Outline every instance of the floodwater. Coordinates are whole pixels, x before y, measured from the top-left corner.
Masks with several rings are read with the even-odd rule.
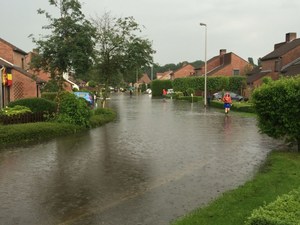
[[[232,114],[226,117],[222,111],[212,108],[204,109],[200,103],[193,103],[170,100],[153,99],[147,95],[129,97],[126,93],[112,95],[109,105],[117,110],[118,114],[117,120],[106,125],[77,135],[58,138],[45,143],[18,148],[12,148],[0,151],[0,224],[7,225],[133,225],[166,225],[182,215],[208,203],[225,191],[239,186],[252,177],[264,160],[269,151],[277,147],[276,141],[258,133],[255,118],[245,118]]]

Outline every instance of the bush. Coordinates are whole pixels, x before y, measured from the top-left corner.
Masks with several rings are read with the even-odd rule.
[[[300,224],[300,189],[298,189],[277,198],[277,200],[269,204],[259,208],[253,211],[251,215],[247,220],[246,225],[296,225]]]
[[[90,119],[90,123],[91,127],[95,127],[100,126],[106,123],[115,119],[116,118],[116,114],[113,110],[106,108],[97,108],[94,112]]]
[[[300,76],[293,78],[286,78],[275,81],[265,84],[258,88],[253,91],[252,97],[252,101],[254,105],[255,110],[258,116],[258,125],[261,132],[266,134],[274,138],[283,138],[289,141],[294,142],[298,142],[298,151],[300,151],[300,81]]]
[[[188,88],[186,91],[187,96],[191,96],[191,94],[195,95],[195,90],[192,88]]]
[[[32,112],[28,107],[24,106],[17,105],[13,107],[7,107],[2,110],[1,109],[0,115],[4,115],[8,116],[17,115],[28,113],[31,113]]]
[[[56,118],[56,121],[64,123],[74,124],[75,125],[88,127],[89,125],[89,119],[91,115],[91,109],[90,109],[86,100],[82,98],[77,98],[74,94],[67,92],[61,92],[58,96],[57,100],[59,105],[58,114]]]
[[[9,107],[15,107],[16,105],[28,107],[32,112],[44,112],[51,113],[56,111],[56,108],[57,106],[55,102],[42,98],[23,98],[25,99],[20,99],[9,103],[8,106]]]

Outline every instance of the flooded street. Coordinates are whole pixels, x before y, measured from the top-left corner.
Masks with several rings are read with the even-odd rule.
[[[168,225],[171,221],[196,208],[205,205],[223,192],[234,188],[242,184],[251,177],[265,158],[268,152],[278,146],[275,141],[258,133],[255,118],[245,118],[232,114],[226,117],[222,111],[212,108],[204,109],[201,103],[192,103],[170,100],[152,99],[147,95],[134,96],[130,98],[128,94],[121,93],[112,95],[109,105],[118,112],[117,120],[103,126],[78,135],[58,138],[45,143],[21,148],[14,148],[0,151],[0,224],[7,225],[119,225]]]

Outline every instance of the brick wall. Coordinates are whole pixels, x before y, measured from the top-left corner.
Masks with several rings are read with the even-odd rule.
[[[2,41],[0,39],[0,57],[10,62],[13,62],[13,53],[11,47]]]
[[[37,97],[38,94],[40,97],[40,94],[41,93],[37,92],[37,87],[36,82],[32,79],[26,76],[15,70],[12,70],[13,82],[12,86],[10,88],[10,101],[12,101],[23,98]]]

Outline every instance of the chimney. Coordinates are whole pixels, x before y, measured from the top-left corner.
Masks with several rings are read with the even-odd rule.
[[[296,40],[297,34],[294,32],[290,32],[292,33],[286,33],[286,43],[288,43],[294,40],[295,38]]]
[[[226,53],[226,49],[220,49],[220,56],[219,54],[220,61],[220,65],[224,64],[224,56]]]
[[[220,49],[220,56],[224,55],[225,53],[226,55],[226,49]]]

